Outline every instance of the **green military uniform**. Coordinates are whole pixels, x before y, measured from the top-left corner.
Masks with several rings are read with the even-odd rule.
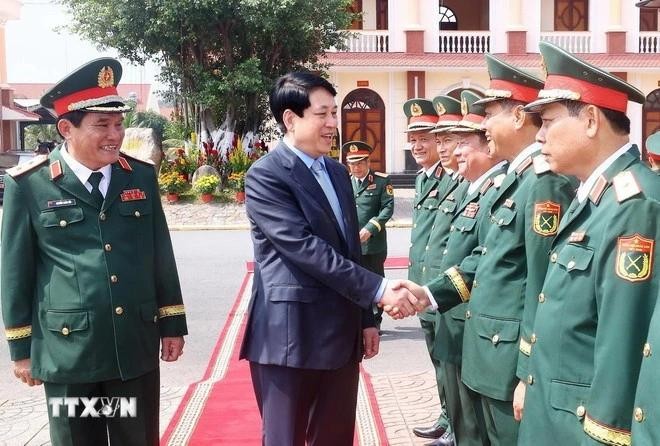
[[[658,174],[660,174],[660,131],[656,131],[656,132],[648,137],[646,141],[646,145],[647,153],[652,169]]]
[[[184,307],[167,225],[161,205],[155,171],[152,165],[124,156],[112,165],[109,186],[102,205],[85,187],[66,162],[59,148],[48,156],[40,155],[29,163],[7,171],[2,226],[2,313],[12,361],[31,359],[31,376],[45,382],[47,396],[104,396],[97,387],[92,394],[76,394],[76,388],[91,383],[110,383],[113,389],[121,388],[122,380],[129,383],[125,389],[134,389],[132,382],[143,379],[142,387],[152,387],[157,401],[143,401],[145,408],[155,409],[155,432],[147,432],[144,438],[137,429],[133,441],[121,440],[121,444],[153,444],[158,441],[157,423],[158,376],[160,337],[179,337],[187,333]],[[114,87],[122,74],[118,61],[106,58],[91,62],[54,87],[42,100],[43,105],[53,107],[51,96],[62,100],[99,78],[99,88],[91,91],[101,97],[75,97],[79,102],[68,104],[69,109],[114,113],[122,109]],[[51,438],[54,445],[74,443],[62,417],[58,420],[51,419]],[[99,429],[98,425],[87,424],[89,430]],[[69,422],[76,423],[91,419],[81,418]],[[62,103],[55,103],[57,114]]]
[[[594,170],[563,219],[549,253],[550,266],[537,299],[539,303],[534,324],[525,400],[525,411],[520,430],[520,445],[591,444],[631,445],[631,421],[634,413],[642,420],[645,410],[633,411],[633,399],[649,321],[658,293],[657,245],[655,239],[660,231],[660,181],[641,161],[637,148],[627,143]],[[643,103],[644,94],[612,75],[577,59],[560,48],[541,42],[541,50],[549,73],[544,90],[539,93],[540,100],[527,106],[532,112],[549,103],[566,100],[567,95],[573,100],[596,105],[605,101],[612,110],[625,111],[628,100]],[[633,444],[652,445],[641,437]],[[593,95],[591,90],[599,90],[601,94]]]
[[[387,255],[387,239],[386,224],[392,216],[394,208],[394,194],[390,179],[387,174],[369,170],[363,179],[351,177],[351,181],[357,210],[358,224],[361,229],[366,229],[371,235],[367,241],[361,244],[362,254],[362,266],[384,277],[384,265]],[[343,149],[347,154],[346,159],[348,163],[355,162],[368,158],[373,150],[368,144],[358,141],[349,141],[343,145]],[[382,308],[374,307],[376,327],[380,327],[382,319]]]

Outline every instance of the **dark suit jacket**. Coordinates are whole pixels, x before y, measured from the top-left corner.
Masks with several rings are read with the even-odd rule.
[[[330,158],[325,157],[325,164],[341,205],[348,240],[344,239],[330,205],[311,171],[282,141],[275,149],[255,163],[248,172],[246,179],[246,209],[251,224],[255,261],[255,271],[249,317],[240,357],[259,363],[311,369],[337,369],[352,360],[359,360],[362,354],[362,328],[374,325],[371,305],[382,278],[358,265],[361,253],[355,204],[351,184],[345,167]]]

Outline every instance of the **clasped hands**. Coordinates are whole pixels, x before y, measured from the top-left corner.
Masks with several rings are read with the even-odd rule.
[[[423,311],[432,304],[424,288],[409,280],[388,280],[385,290],[378,305],[393,319],[402,319],[406,317],[411,316]]]

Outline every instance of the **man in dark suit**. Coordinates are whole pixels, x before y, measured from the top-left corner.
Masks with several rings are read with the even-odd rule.
[[[402,290],[392,291],[397,284],[359,266],[361,251],[358,235],[359,229],[351,183],[345,167],[325,155],[330,151],[337,124],[336,90],[324,78],[308,73],[290,73],[277,80],[270,96],[270,108],[285,137],[277,147],[253,165],[246,176],[246,207],[252,230],[255,264],[252,298],[241,357],[249,360],[254,388],[263,423],[263,444],[267,446],[321,445],[347,446],[353,443],[359,360],[377,355],[379,339],[370,307],[377,302],[396,317],[414,314],[414,297]]]
[[[44,383],[49,409],[50,438],[54,446],[91,445],[157,445],[159,441],[159,343],[164,361],[175,361],[182,354],[186,329],[185,312],[173,253],[153,166],[120,154],[124,133],[122,112],[128,110],[115,88],[121,77],[121,66],[116,59],[99,58],[81,67],[51,88],[40,101],[58,116],[57,128],[65,141],[63,147],[7,171],[2,228],[2,313],[15,376],[30,386]],[[135,411],[128,417],[121,417],[123,410],[113,411],[120,397],[135,401]]]

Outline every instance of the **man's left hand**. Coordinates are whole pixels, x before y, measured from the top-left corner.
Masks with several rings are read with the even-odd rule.
[[[364,359],[369,359],[377,355],[379,351],[379,335],[378,328],[373,327],[363,329],[363,337],[364,355]]]
[[[161,360],[169,362],[176,361],[183,353],[183,347],[185,342],[183,337],[163,337],[161,341],[162,346],[161,353]]]
[[[365,243],[370,239],[371,235],[371,234],[367,229],[363,228],[362,228],[359,233],[360,242],[363,243]]]

